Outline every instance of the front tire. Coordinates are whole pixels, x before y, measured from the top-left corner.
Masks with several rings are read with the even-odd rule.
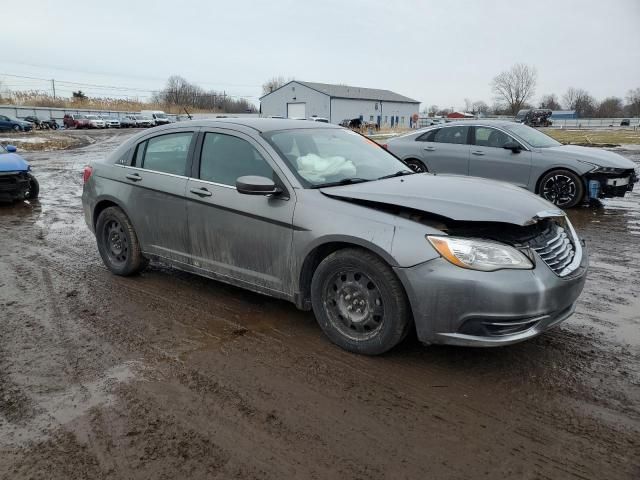
[[[38,198],[39,194],[39,183],[35,177],[30,173],[28,173],[29,181],[29,188],[25,195],[25,199],[30,200],[34,200]]]
[[[377,256],[367,251],[353,248],[340,250],[331,254],[322,261],[314,273],[311,286],[311,292],[313,311],[322,330],[332,342],[344,349],[356,353],[368,355],[378,355],[386,352],[401,342],[408,333],[411,322],[411,314],[407,298],[402,285],[391,268]]]
[[[404,161],[410,169],[417,173],[423,173],[428,172],[428,170],[425,164],[421,161],[417,159],[408,159]]]
[[[106,266],[116,275],[128,276],[138,273],[146,266],[146,261],[143,256],[137,236],[132,225],[125,213],[119,207],[109,207],[102,211],[98,218],[96,226],[96,236],[99,252]]]
[[[539,186],[539,195],[559,207],[564,209],[573,207],[582,201],[585,193],[585,187],[581,178],[573,172],[565,169],[558,169],[549,172],[541,178]]]

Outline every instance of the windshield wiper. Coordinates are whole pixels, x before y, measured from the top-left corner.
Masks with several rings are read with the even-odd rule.
[[[357,177],[353,177],[349,178],[345,178],[341,180],[333,182],[329,182],[320,184],[313,185],[308,188],[315,188],[313,189],[328,187],[336,186],[347,185],[366,182],[371,181],[370,179],[366,179]]]
[[[418,173],[411,170],[402,170],[396,172],[392,174],[386,175],[378,178],[378,180],[382,180],[384,179],[402,176],[415,174]]]

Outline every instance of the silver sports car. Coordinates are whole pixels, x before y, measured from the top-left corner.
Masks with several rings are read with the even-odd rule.
[[[590,147],[564,145],[535,129],[522,124],[508,121],[485,120],[457,122],[426,128],[391,140],[384,146],[418,172],[446,173],[487,178],[509,182],[538,194],[561,208],[569,208],[589,199],[624,196],[627,191],[631,191],[637,179],[633,162],[613,152]]]
[[[183,122],[154,128],[130,138],[106,158],[84,168],[83,204],[86,222],[96,237],[98,250],[106,266],[117,275],[132,275],[141,270],[149,260],[160,260],[181,269],[293,302],[301,309],[312,309],[323,331],[333,342],[348,350],[365,354],[380,354],[397,345],[414,326],[422,342],[485,346],[505,345],[531,338],[570,317],[586,279],[587,257],[583,244],[564,213],[542,198],[508,183],[448,175],[417,174],[374,142],[350,130],[323,123],[276,119],[226,119]]]

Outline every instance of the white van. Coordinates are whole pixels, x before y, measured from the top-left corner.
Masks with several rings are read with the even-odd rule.
[[[143,116],[151,118],[156,126],[159,125],[169,124],[171,122],[167,116],[163,111],[144,110],[139,113]]]

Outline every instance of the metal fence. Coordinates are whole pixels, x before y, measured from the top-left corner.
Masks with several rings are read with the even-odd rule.
[[[588,118],[568,119],[550,117],[550,119],[553,123],[550,128],[593,129],[608,128],[632,128],[636,129],[640,128],[640,117],[628,118],[630,117],[608,118]],[[420,117],[418,123],[418,128],[423,128],[432,125],[433,119],[428,117]],[[497,116],[495,117],[482,117],[481,120],[497,120],[514,121],[514,117],[504,116]],[[461,121],[474,121],[479,119],[474,117],[463,118],[440,119],[440,122]],[[623,120],[629,121],[629,125],[622,125]]]
[[[3,115],[19,119],[23,119],[29,116],[35,116],[43,120],[56,119],[61,125],[65,114],[100,115],[98,116],[121,118],[126,115],[137,114],[140,112],[111,110],[81,109],[58,108],[48,107],[39,107],[8,105],[0,105],[0,115]],[[206,119],[224,117],[259,117],[259,113],[246,113],[228,114],[216,112],[218,113],[191,113],[192,119]],[[166,114],[173,121],[183,120],[187,118],[186,114],[174,115],[176,114]]]

